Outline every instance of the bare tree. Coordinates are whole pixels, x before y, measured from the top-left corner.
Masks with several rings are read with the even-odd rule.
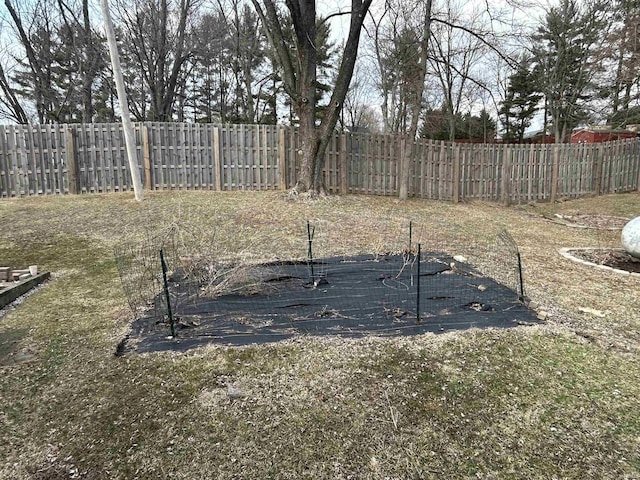
[[[149,94],[148,99],[150,106],[148,119],[156,121],[170,121],[174,112],[177,92],[185,74],[184,68],[188,59],[192,54],[191,46],[188,42],[188,34],[189,20],[197,0],[177,0],[175,7],[170,0],[132,0],[132,4],[120,3],[119,14],[126,38],[124,46],[130,50],[130,55],[135,62],[142,81]]]
[[[18,99],[15,91],[9,81],[2,65],[0,63],[0,91],[3,93],[0,96],[0,105],[3,105],[8,118],[20,124],[28,124],[28,118],[21,104]]]
[[[92,121],[94,112],[93,99],[94,82],[104,67],[104,61],[100,38],[94,33],[89,12],[89,0],[80,0],[80,6],[74,3],[70,3],[64,0],[57,0],[58,5],[67,35],[66,41],[71,44],[77,55],[78,72],[81,79],[81,87],[82,121],[88,123]],[[79,9],[81,13],[81,18],[76,14]]]
[[[456,129],[456,119],[461,112],[462,105],[467,99],[467,107],[470,107],[469,93],[478,87],[485,88],[474,75],[474,66],[479,64],[482,56],[486,51],[486,44],[481,39],[479,35],[484,29],[477,14],[468,15],[466,19],[462,19],[458,8],[447,0],[443,14],[443,21],[435,23],[430,59],[430,65],[439,83],[444,99],[442,106],[449,122],[449,140],[454,141]]]
[[[285,90],[291,100],[293,109],[299,119],[302,156],[300,173],[292,193],[309,192],[312,196],[326,194],[322,173],[325,151],[332,133],[337,123],[353,73],[363,22],[372,0],[351,0],[350,27],[335,83],[328,106],[325,110],[319,125],[316,125],[318,52],[315,45],[317,21],[315,0],[286,0],[285,4],[289,11],[294,31],[295,49],[288,48],[283,32],[283,23],[274,0],[252,0],[264,27],[275,54],[281,72]]]
[[[5,0],[4,2],[26,55],[26,61],[28,65],[30,80],[38,118],[41,123],[52,120],[52,112],[56,112],[56,96],[51,81],[52,76],[50,69],[53,63],[51,56],[53,49],[51,41],[53,35],[49,7],[38,1],[33,7],[33,13],[29,20],[29,24],[26,28],[22,16],[15,7],[11,0]],[[37,51],[33,36],[41,40],[39,51]]]
[[[375,113],[371,107],[373,90],[367,81],[369,75],[367,70],[362,63],[358,63],[355,68],[351,83],[346,96],[339,121],[339,123],[342,129],[365,129],[368,131],[378,131],[379,129]]]
[[[494,25],[500,24],[504,28],[503,11],[486,2],[480,7],[470,2],[459,4],[451,0],[438,3],[432,0],[387,0],[383,13],[371,20],[372,26],[367,30],[372,41],[380,77],[379,86],[383,98],[382,109],[386,130],[400,133],[404,138],[401,160],[399,199],[407,199],[411,167],[412,149],[425,104],[430,103],[432,108],[438,101],[448,114],[451,138],[455,129],[456,118],[460,116],[460,106],[465,102],[470,107],[475,100],[481,98],[480,91],[488,91],[487,82],[472,71],[487,50],[505,58],[494,31]]]
[[[432,22],[432,0],[415,0],[408,3],[399,0],[386,2],[387,7],[379,21],[372,20],[373,26],[372,33],[380,79],[379,85],[383,96],[383,116],[386,129],[403,134],[403,147],[400,153],[400,177],[399,198],[405,201],[408,197],[408,188],[411,168],[412,148],[417,135],[423,99]],[[387,17],[389,22],[385,25],[381,22]]]

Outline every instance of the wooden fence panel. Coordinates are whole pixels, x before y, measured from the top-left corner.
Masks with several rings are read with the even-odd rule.
[[[286,151],[288,152],[287,161],[287,184],[288,188],[292,188],[295,184],[298,174],[300,166],[300,161],[298,152],[299,150],[299,139],[298,130],[287,126],[288,134],[286,137],[288,140]]]
[[[281,188],[280,170],[281,166],[280,156],[286,149],[282,149],[279,144],[281,137],[278,126],[256,125],[225,125],[220,127],[220,162],[222,185],[222,190],[237,190],[241,189],[264,190]],[[295,171],[296,165],[289,163],[293,170],[287,174],[287,185],[295,178]],[[289,149],[295,149],[295,139],[290,139]]]
[[[77,169],[79,193],[95,193],[131,191],[133,187],[129,167],[129,162],[123,130],[121,124],[79,124],[66,126],[72,131],[75,138],[75,155],[77,163]],[[142,134],[140,124],[134,124],[134,130],[136,149],[136,159],[141,177],[144,178],[144,161],[142,147]]]
[[[426,174],[426,163],[424,160],[425,149],[422,143],[418,142],[414,142],[412,155],[414,163],[414,176],[413,196],[420,198],[425,198],[425,187],[424,178]]]
[[[392,135],[375,135],[363,133],[346,133],[346,140],[348,190],[353,193],[380,195],[397,195],[397,165],[399,161],[400,146]],[[414,164],[411,170],[410,184],[414,191],[416,179],[415,172],[417,162],[414,156]]]
[[[550,145],[451,144],[420,139],[412,144],[409,186],[409,195],[421,198],[525,202],[640,190],[640,139],[630,139],[602,144]],[[136,159],[148,189],[185,189],[260,190],[289,188],[294,185],[300,168],[300,139],[297,130],[291,127],[260,125],[228,125],[173,123],[135,124]],[[120,124],[48,125],[0,125],[0,197],[54,194],[127,191],[132,189],[123,131]],[[358,133],[332,134],[326,153],[323,175],[328,192],[384,195],[398,195],[401,143],[401,136]]]
[[[444,143],[420,139],[414,145],[416,146],[417,158],[420,163],[421,187],[422,192],[421,197],[429,199],[439,199],[442,195],[441,187],[442,175],[445,170],[444,166],[440,164],[440,157],[445,158]],[[400,151],[399,146],[396,151]]]
[[[262,127],[262,149],[265,160],[264,178],[262,184],[264,189],[281,189],[279,171],[280,167],[279,158],[279,127],[275,126],[264,125]]]
[[[591,153],[590,147],[586,144],[577,144],[573,145],[562,145],[561,150],[559,172],[558,196],[566,198],[575,198],[591,192],[593,181],[593,175],[595,159]]]
[[[458,151],[458,155],[460,163],[459,170],[459,194],[460,200],[466,199],[471,200],[498,200],[498,184],[500,181],[500,172],[497,168],[498,154],[498,150],[495,145],[488,144],[484,145],[463,143],[455,146]]]
[[[68,127],[64,125],[46,125],[39,128],[40,146],[41,150],[40,163],[38,167],[41,171],[39,176],[41,184],[38,193],[41,194],[64,194],[69,193],[69,177],[68,173],[69,161],[68,155],[73,153],[73,151],[69,151],[66,142]]]
[[[9,126],[0,125],[0,197],[5,198],[9,198],[15,196],[15,190],[12,184],[12,178],[10,174],[11,169],[9,143],[8,145]]]
[[[361,148],[358,136],[350,132],[345,134],[346,136],[347,164],[347,175],[348,193],[357,194],[363,193],[362,189],[363,183],[361,168],[362,163],[360,158]]]
[[[528,162],[529,160],[529,153],[530,149],[528,145],[519,144],[515,148],[515,170],[517,184],[517,188],[513,193],[512,198],[515,203],[521,203],[526,202],[529,196],[529,184],[528,180],[529,166]]]
[[[19,196],[62,194],[69,192],[68,175],[67,167],[66,126],[45,124],[43,125],[14,125],[0,126],[0,196],[5,198]]]
[[[615,192],[627,192],[637,190],[638,188],[637,182],[640,162],[638,162],[638,143],[629,139],[620,141],[620,156],[622,164],[622,168],[620,170],[620,180],[618,188]]]

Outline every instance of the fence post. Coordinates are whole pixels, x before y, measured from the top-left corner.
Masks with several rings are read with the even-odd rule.
[[[452,191],[452,200],[454,204],[459,203],[460,197],[459,199],[460,167],[461,158],[460,151],[460,145],[454,142],[452,148],[454,149],[453,154],[453,160]]]
[[[145,179],[145,190],[152,190],[152,174],[150,158],[150,152],[149,135],[148,128],[145,124],[141,126],[142,139],[143,161],[144,165]]]
[[[555,202],[557,197],[559,170],[559,157],[560,153],[559,151],[560,145],[554,142],[553,147],[552,179],[551,177],[551,195],[550,202],[553,203]]]
[[[511,150],[509,146],[505,146],[501,149],[503,153],[502,176],[502,203],[506,206],[510,205],[510,201],[511,171],[512,164],[511,159]]]
[[[594,192],[596,196],[599,196],[600,194],[602,179],[602,168],[603,154],[604,154],[601,143],[597,143],[596,146],[594,169]]]
[[[213,133],[213,153],[215,180],[214,178],[216,191],[222,191],[222,182],[221,178],[222,172],[220,158],[220,141],[219,136],[220,134],[218,126],[214,126]]]
[[[281,126],[279,129],[279,137],[278,152],[279,158],[278,158],[280,182],[280,189],[285,190],[287,189],[286,176],[286,170],[287,166],[286,157],[286,143],[285,128]]]
[[[66,132],[66,158],[69,171],[69,194],[77,194],[81,191],[78,165],[77,161],[75,145],[75,132],[72,126],[68,126]]]
[[[167,265],[165,260],[164,255],[163,249],[160,249],[160,257],[162,273],[163,283],[163,288],[167,305],[167,312],[170,325],[172,339],[176,338],[174,320],[171,304],[170,292],[169,291],[167,275]]]
[[[347,134],[343,132],[340,135],[340,144],[339,161],[340,183],[340,194],[348,194],[348,174],[347,151]]]
[[[636,189],[639,193],[640,191],[640,159],[639,155],[640,143],[640,138],[636,138],[638,139],[635,139],[635,154],[633,157],[635,160],[636,165],[638,169],[638,173],[636,183]]]

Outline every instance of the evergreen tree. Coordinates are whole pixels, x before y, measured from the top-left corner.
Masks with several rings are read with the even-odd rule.
[[[521,143],[523,140],[525,130],[529,127],[534,116],[538,109],[538,104],[542,98],[536,74],[531,69],[531,59],[525,58],[520,61],[514,74],[509,77],[509,83],[505,97],[498,112],[501,121],[504,129],[504,133],[503,137],[505,141]]]
[[[563,0],[560,5],[552,8],[546,16],[545,23],[539,28],[535,39],[534,54],[537,67],[541,74],[540,83],[552,122],[556,141],[568,141],[572,129],[588,118],[586,102],[591,98],[594,87],[592,80],[596,71],[593,54],[602,28],[601,5],[588,3],[581,7],[575,0]]]
[[[457,113],[454,118],[454,123],[455,127],[454,136],[454,140],[472,140],[487,143],[494,139],[496,130],[496,122],[484,108],[478,115],[474,115],[469,112],[464,114]],[[425,110],[422,116],[422,126],[420,132],[420,137],[436,140],[451,141],[451,130],[450,115],[445,108]]]

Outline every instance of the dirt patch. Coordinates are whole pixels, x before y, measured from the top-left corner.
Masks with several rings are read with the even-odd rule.
[[[583,228],[605,230],[621,230],[629,221],[629,219],[624,217],[613,216],[597,214],[581,214],[569,215],[555,214],[551,217],[544,217],[549,220],[563,225],[575,228]]]

